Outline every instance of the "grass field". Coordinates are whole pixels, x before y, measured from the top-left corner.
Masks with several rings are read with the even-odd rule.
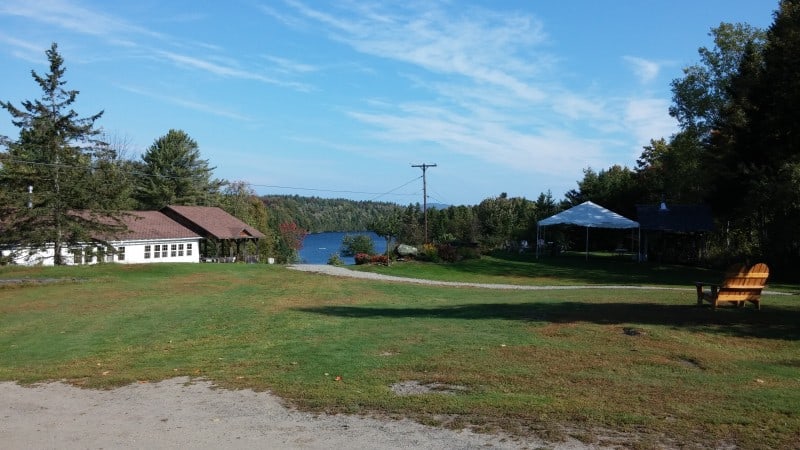
[[[223,264],[182,264],[39,268],[1,267],[0,279],[26,279],[26,283],[0,284],[0,379],[26,383],[62,379],[79,386],[102,388],[179,376],[205,377],[229,388],[268,389],[307,410],[411,417],[425,423],[490,431],[502,429],[518,434],[533,433],[556,441],[569,434],[586,442],[624,443],[627,447],[650,448],[666,445],[693,447],[794,448],[800,440],[800,304],[794,295],[764,295],[762,310],[696,307],[691,284],[695,279],[716,279],[718,274],[690,269],[613,261],[554,260],[534,262],[521,259],[488,258],[452,267],[401,263],[385,269],[394,274],[461,281],[530,284],[626,284],[682,287],[678,290],[599,289],[516,291],[426,286],[338,278],[292,271],[278,266]],[[394,383],[410,381],[453,386],[454,392],[399,397],[390,388]],[[779,289],[796,291],[796,286],[786,284]]]

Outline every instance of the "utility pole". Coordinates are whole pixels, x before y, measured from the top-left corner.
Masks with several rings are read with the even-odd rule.
[[[427,208],[427,193],[426,172],[427,168],[434,167],[438,164],[424,164],[414,165],[412,163],[412,167],[421,168],[423,173],[423,204],[424,226],[424,235],[425,243],[428,243],[428,231]]]

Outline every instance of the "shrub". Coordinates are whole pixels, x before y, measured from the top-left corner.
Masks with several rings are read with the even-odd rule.
[[[438,256],[442,261],[449,262],[455,262],[460,259],[456,247],[449,244],[439,244],[436,248]]]
[[[423,259],[433,262],[439,262],[439,257],[438,253],[437,248],[434,244],[426,243],[428,244],[423,244],[422,249],[420,256]]]
[[[387,265],[389,264],[389,260],[387,256],[382,254],[380,255],[372,255],[370,258],[370,262],[373,264],[380,264]]]
[[[333,253],[335,254],[331,254],[331,255],[327,262],[328,265],[339,266],[345,265],[344,264],[344,263],[337,253]]]
[[[357,253],[354,258],[356,265],[371,264],[381,264],[388,265],[389,261],[388,256],[381,254],[370,255],[365,253]]]
[[[482,256],[479,248],[475,247],[458,247],[457,252],[460,260],[467,259],[478,259]]]
[[[374,253],[374,243],[372,239],[369,235],[362,234],[360,235],[351,235],[347,234],[342,241],[342,254],[345,256],[352,256],[360,253],[369,254]]]

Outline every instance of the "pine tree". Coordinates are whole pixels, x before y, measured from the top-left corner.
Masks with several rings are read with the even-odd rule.
[[[209,166],[208,161],[201,158],[197,142],[182,130],[169,130],[167,134],[157,139],[142,156],[144,167],[138,182],[136,195],[142,209],[159,209],[167,205],[194,205],[215,206],[219,200],[219,190],[224,185],[223,181],[211,179],[213,168]]]
[[[114,166],[113,152],[98,137],[100,132],[94,125],[103,112],[82,119],[71,107],[80,91],[66,89],[63,78],[66,70],[55,43],[46,51],[50,72],[42,76],[32,70],[32,76],[42,90],[42,98],[33,101],[25,100],[19,109],[9,102],[0,102],[1,106],[11,114],[13,124],[21,130],[17,141],[6,140],[7,151],[3,155],[0,182],[8,201],[1,244],[34,251],[53,246],[55,265],[66,263],[61,251],[67,247],[88,242],[96,237],[124,227],[112,205],[117,204],[119,199],[109,199],[106,193],[121,192],[116,186],[94,192],[106,170]]]

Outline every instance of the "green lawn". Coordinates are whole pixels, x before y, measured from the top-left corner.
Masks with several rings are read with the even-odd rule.
[[[691,282],[717,273],[641,264],[510,260],[486,257],[471,266],[396,265],[384,270],[416,276],[462,281],[531,284],[629,284],[686,287],[681,290],[602,289],[518,291],[438,287],[338,278],[292,271],[278,266],[223,264],[173,264],[55,268],[0,267],[0,279],[39,279],[48,283],[0,284],[0,379],[27,383],[64,378],[79,386],[99,388],[184,375],[207,378],[230,388],[269,389],[308,410],[407,416],[428,423],[457,427],[469,425],[486,432],[502,428],[520,434],[533,432],[554,440],[570,435],[587,442],[621,442],[630,447],[649,448],[662,444],[708,446],[736,444],[742,448],[793,448],[800,439],[800,307],[796,295],[765,295],[762,309],[696,308]],[[409,381],[438,382],[465,388],[456,394],[398,396],[390,390],[392,383]]]

